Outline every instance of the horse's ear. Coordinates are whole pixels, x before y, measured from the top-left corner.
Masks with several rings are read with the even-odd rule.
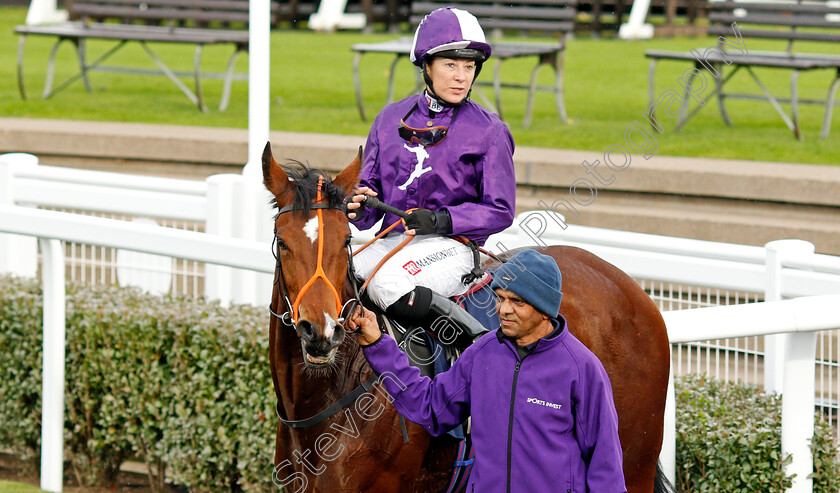
[[[361,169],[361,165],[363,160],[363,150],[360,145],[356,158],[342,171],[336,177],[333,181],[336,185],[344,189],[348,195],[352,195],[355,188],[359,182],[359,177]]]
[[[264,180],[264,184],[269,191],[276,196],[280,195],[289,187],[290,183],[287,175],[279,164],[274,160],[269,142],[266,143],[262,157],[262,164]]]

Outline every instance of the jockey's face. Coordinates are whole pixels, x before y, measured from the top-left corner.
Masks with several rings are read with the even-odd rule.
[[[475,77],[476,64],[474,60],[444,58],[440,57],[433,57],[425,68],[432,82],[434,93],[448,103],[457,104],[464,100],[468,94]]]
[[[497,288],[495,290],[497,303],[496,307],[501,323],[501,329],[504,335],[514,339],[519,346],[530,344],[550,333],[553,327],[550,322],[548,317],[522,299],[519,295],[508,290]]]

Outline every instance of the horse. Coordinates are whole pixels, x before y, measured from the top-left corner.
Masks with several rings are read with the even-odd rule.
[[[449,437],[431,438],[423,429],[409,421],[404,425],[384,390],[369,386],[376,379],[354,338],[345,336],[342,317],[345,301],[353,297],[346,281],[352,261],[350,225],[341,205],[358,184],[362,152],[332,180],[326,173],[300,165],[299,169],[281,167],[275,160],[268,143],[262,157],[264,184],[273,196],[278,211],[274,223],[277,264],[271,302],[269,355],[278,413],[273,476],[276,483],[294,492],[445,492],[458,444]],[[563,275],[564,295],[561,310],[572,333],[600,358],[610,378],[619,419],[619,434],[623,452],[625,481],[629,493],[651,493],[664,487],[657,461],[662,441],[665,400],[670,363],[670,350],[663,318],[649,296],[624,272],[583,249],[551,245],[540,250],[555,259]]]

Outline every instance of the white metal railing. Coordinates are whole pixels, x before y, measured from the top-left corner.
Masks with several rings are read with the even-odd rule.
[[[29,206],[88,213],[131,220],[152,220],[183,229],[202,229],[207,232],[225,236],[264,241],[267,249],[270,241],[270,214],[267,193],[257,177],[232,174],[214,175],[203,181],[163,178],[40,165],[37,157],[27,154],[0,154],[0,204]],[[266,302],[268,295],[265,278],[249,272],[210,265],[206,269],[192,261],[157,275],[157,279],[141,287],[148,289],[150,285],[167,285],[167,281],[160,282],[159,278],[167,275],[180,281],[181,294],[219,299],[225,305],[231,302],[259,304]],[[132,265],[120,265],[117,261],[122,252],[104,248],[94,251],[83,242],[72,242],[69,248],[78,254],[68,259],[69,271],[90,278],[95,276],[111,279],[120,274],[153,270],[161,260],[143,255],[131,255]],[[10,272],[26,276],[35,276],[37,269],[37,247],[34,238],[6,238],[0,238],[0,272]],[[195,291],[202,278],[202,292]],[[135,279],[143,279],[143,275],[131,275]]]
[[[274,271],[273,259],[262,243],[209,234],[17,206],[0,205],[0,231],[39,238],[44,258],[42,273],[45,291],[44,310],[44,396],[42,438],[42,484],[54,484],[54,477],[62,477],[62,446],[64,355],[64,277],[62,241],[76,241],[152,254],[189,259],[266,273]],[[672,343],[776,333],[788,338],[784,367],[783,392],[783,448],[785,453],[794,453],[794,461],[789,472],[797,472],[799,478],[806,478],[811,465],[808,441],[813,434],[814,356],[815,331],[840,327],[840,313],[833,309],[840,301],[839,294],[727,307],[713,307],[664,313]],[[668,403],[668,436],[663,445],[663,461],[674,476],[673,398],[671,394]],[[809,491],[809,480],[797,481],[793,491]]]
[[[520,214],[511,228],[490,238],[485,246],[495,253],[515,247],[528,245],[567,244],[584,248],[614,264],[635,278],[667,285],[687,286],[688,294],[678,292],[679,305],[699,306],[718,303],[691,293],[693,289],[728,290],[744,294],[754,301],[840,293],[840,258],[814,254],[812,245],[794,240],[760,247],[728,244],[607,230],[572,225],[564,228],[554,212],[537,211]],[[165,204],[167,217],[186,217],[192,220],[203,219],[208,236],[195,232],[180,231],[197,246],[205,241],[197,238],[216,238],[215,243],[221,245],[220,238],[257,236],[255,231],[269,232],[270,212],[258,208],[267,201],[261,185],[237,175],[216,175],[203,182],[153,178],[65,169],[38,165],[36,157],[27,155],[2,155],[0,159],[0,204],[40,205],[76,209],[84,205],[94,210],[112,212],[116,210],[135,216],[162,214],[160,205]],[[61,218],[43,222],[33,216],[14,226],[26,229],[31,237],[59,235],[62,241],[191,259],[196,256],[165,253],[169,246],[151,244],[149,235],[163,228],[110,221],[110,233],[87,234],[87,227],[69,226]],[[270,280],[253,278],[258,268],[248,272],[250,279],[234,270],[214,264],[229,265],[216,259],[207,266],[207,297],[230,301],[260,303],[268,299]],[[767,337],[769,358],[754,343],[751,349],[738,349],[765,363],[765,387],[781,392],[787,335]],[[3,248],[9,241],[0,240],[0,273],[25,254],[35,257],[37,248],[34,242],[25,249]],[[264,257],[269,255],[268,240],[250,245]],[[88,217],[78,220],[99,224],[102,219]],[[694,346],[709,348],[711,343],[699,342]],[[65,216],[48,214],[37,218],[57,218]],[[49,212],[28,208],[29,213]],[[656,300],[655,288],[647,288]],[[64,182],[72,192],[62,191]],[[836,385],[829,375],[828,386]]]
[[[42,408],[41,486],[49,491],[62,492],[63,471],[64,387],[65,355],[65,293],[64,252],[61,242],[81,242],[152,254],[176,257],[270,274],[274,269],[274,260],[262,243],[208,234],[87,216],[15,206],[0,205],[0,231],[39,238],[43,258],[42,279],[44,290],[43,316],[44,326]]]

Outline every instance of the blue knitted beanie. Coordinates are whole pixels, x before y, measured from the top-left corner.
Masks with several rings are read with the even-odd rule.
[[[516,294],[539,311],[552,317],[556,317],[559,312],[562,296],[561,288],[562,284],[562,275],[556,263],[552,257],[539,253],[535,250],[528,249],[515,253],[507,262],[495,270],[491,286],[493,290],[499,288],[508,290]]]

